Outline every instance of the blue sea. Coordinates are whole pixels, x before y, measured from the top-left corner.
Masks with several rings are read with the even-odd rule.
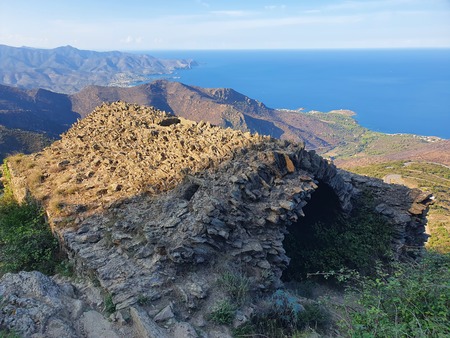
[[[409,133],[450,138],[450,49],[414,49],[402,50],[392,49],[388,50],[289,50],[267,51],[148,51],[144,53],[163,58],[193,58],[199,65],[191,69],[180,71],[165,77],[185,84],[206,87],[228,87],[260,101],[272,108],[316,110],[325,112],[336,109],[348,109],[357,113],[356,118],[360,124],[373,130],[388,133]]]

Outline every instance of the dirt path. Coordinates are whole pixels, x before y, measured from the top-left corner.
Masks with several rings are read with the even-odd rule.
[[[397,174],[389,174],[385,176],[384,175],[383,179],[385,183],[392,184],[397,184],[406,185],[404,180],[403,179],[401,175]]]

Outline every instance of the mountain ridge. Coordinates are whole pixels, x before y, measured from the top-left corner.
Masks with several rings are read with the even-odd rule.
[[[390,135],[372,131],[359,125],[354,118],[354,112],[341,110],[325,113],[313,111],[305,112],[272,109],[260,102],[228,88],[203,88],[165,80],[157,80],[150,83],[128,88],[118,87],[89,86],[74,94],[68,95],[48,92],[44,90],[33,90],[27,91],[0,85],[0,109],[5,120],[9,116],[13,121],[2,123],[9,128],[22,128],[29,116],[40,119],[46,116],[49,123],[40,121],[48,130],[40,128],[28,128],[29,131],[43,131],[54,137],[69,128],[70,123],[86,115],[104,102],[113,102],[121,100],[135,104],[151,106],[197,122],[206,121],[218,126],[232,128],[298,142],[304,142],[308,149],[313,149],[343,166],[361,163],[365,164],[392,160],[413,159],[441,163],[450,166],[450,141],[436,138],[402,134]],[[23,124],[18,123],[20,113],[24,116],[21,120]],[[61,119],[70,119],[62,124]],[[52,109],[54,113],[48,116]]]
[[[45,49],[14,47],[0,45],[0,83],[6,85],[14,85],[25,89],[42,88],[63,93],[71,93],[76,92],[91,84],[128,86],[137,82],[147,80],[150,75],[170,73],[176,69],[185,69],[197,64],[192,60],[179,60],[159,59],[149,55],[128,53],[116,51],[108,52],[101,52],[77,49],[71,46],[65,46],[52,49]]]

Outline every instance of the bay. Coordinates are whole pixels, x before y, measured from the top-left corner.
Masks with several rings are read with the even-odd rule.
[[[189,70],[183,70],[163,77],[189,85],[211,88],[222,87],[232,88],[273,108],[316,110],[325,112],[337,109],[348,109],[357,113],[356,118],[360,124],[372,130],[390,133],[407,133],[450,138],[450,49],[388,49],[384,50],[253,50],[191,51],[145,51],[145,53],[162,58],[192,58],[199,64]]]

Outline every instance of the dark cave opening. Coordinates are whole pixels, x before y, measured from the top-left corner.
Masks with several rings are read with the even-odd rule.
[[[392,227],[380,214],[375,211],[375,203],[370,193],[362,193],[352,200],[353,208],[350,214],[346,214],[342,211],[338,197],[331,187],[325,183],[319,182],[318,188],[312,195],[310,200],[303,210],[306,217],[301,217],[286,229],[290,232],[285,237],[283,244],[287,256],[291,258],[290,264],[283,273],[282,281],[300,281],[305,279],[309,273],[337,271],[342,268],[354,269],[363,274],[373,273],[377,262],[386,263],[392,256],[391,240],[394,233]]]
[[[290,264],[283,273],[282,281],[300,280],[304,279],[307,273],[321,271],[327,266],[320,261],[324,259],[323,255],[329,248],[335,244],[333,238],[339,235],[343,217],[343,212],[341,208],[339,199],[333,189],[327,183],[319,182],[318,187],[311,197],[307,204],[303,209],[305,216],[299,217],[298,221],[287,227],[288,232],[285,237],[283,244],[286,251],[286,255],[291,258]]]

